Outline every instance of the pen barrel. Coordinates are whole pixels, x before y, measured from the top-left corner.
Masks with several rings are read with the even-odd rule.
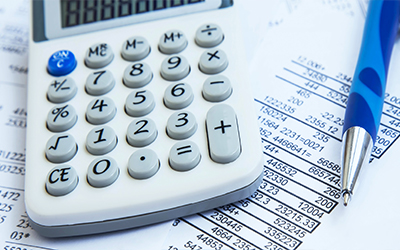
[[[399,1],[393,1],[371,0],[369,5],[359,57],[353,80],[351,87],[346,110],[343,130],[343,134],[350,128],[356,126],[364,128],[370,135],[374,143],[375,141],[381,118],[385,94],[387,75],[392,50],[398,29],[399,15]]]

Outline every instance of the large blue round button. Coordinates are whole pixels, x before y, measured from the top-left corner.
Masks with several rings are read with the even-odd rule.
[[[75,68],[77,64],[77,62],[74,55],[71,51],[65,50],[61,50],[52,54],[50,58],[49,59],[47,69],[50,74],[54,76],[61,76],[66,75],[73,71]]]

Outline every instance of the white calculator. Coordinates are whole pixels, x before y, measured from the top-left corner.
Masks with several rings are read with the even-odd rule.
[[[239,30],[241,25],[233,1],[229,0],[32,0],[32,20],[29,63],[27,145],[25,194],[26,210],[33,228],[42,235],[49,237],[61,237],[99,233],[143,226],[203,211],[248,197],[260,184],[263,170],[261,145],[247,70],[243,38]]]

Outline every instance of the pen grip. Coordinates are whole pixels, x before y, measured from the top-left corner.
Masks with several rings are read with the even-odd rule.
[[[362,43],[356,68],[348,100],[344,122],[343,133],[352,127],[358,126],[364,128],[370,135],[375,143],[375,141],[381,118],[385,93],[387,74],[391,55],[398,28],[399,16],[399,0],[393,1],[372,0],[370,2],[364,28]]]

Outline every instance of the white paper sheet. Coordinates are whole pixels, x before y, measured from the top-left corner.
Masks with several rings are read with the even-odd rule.
[[[40,236],[30,228],[28,219],[25,212],[24,199],[25,145],[26,109],[26,85],[28,65],[28,56],[29,0],[0,0],[0,248],[6,250],[65,249],[160,249],[166,235],[169,230],[170,223],[163,223],[152,226],[112,233],[66,239],[48,239]]]
[[[363,170],[353,199],[348,207],[344,207],[340,198],[340,172],[339,165],[342,144],[341,139],[343,119],[347,97],[359,51],[366,8],[366,1],[310,1],[296,1],[296,8],[290,12],[288,6],[283,6],[286,14],[272,27],[264,35],[264,39],[254,51],[250,67],[255,100],[265,157],[265,171],[264,182],[251,198],[197,215],[176,220],[164,245],[164,249],[304,249],[399,249],[396,239],[400,232],[397,225],[400,221],[400,215],[397,211],[400,204],[397,195],[400,185],[396,178],[400,174],[397,157],[400,147],[396,141],[400,134],[400,88],[397,83],[400,79],[400,45],[398,41],[394,49],[383,116],[378,141],[373,152],[372,163]],[[252,15],[261,15],[262,11],[253,10]],[[294,2],[284,1],[289,4]]]

